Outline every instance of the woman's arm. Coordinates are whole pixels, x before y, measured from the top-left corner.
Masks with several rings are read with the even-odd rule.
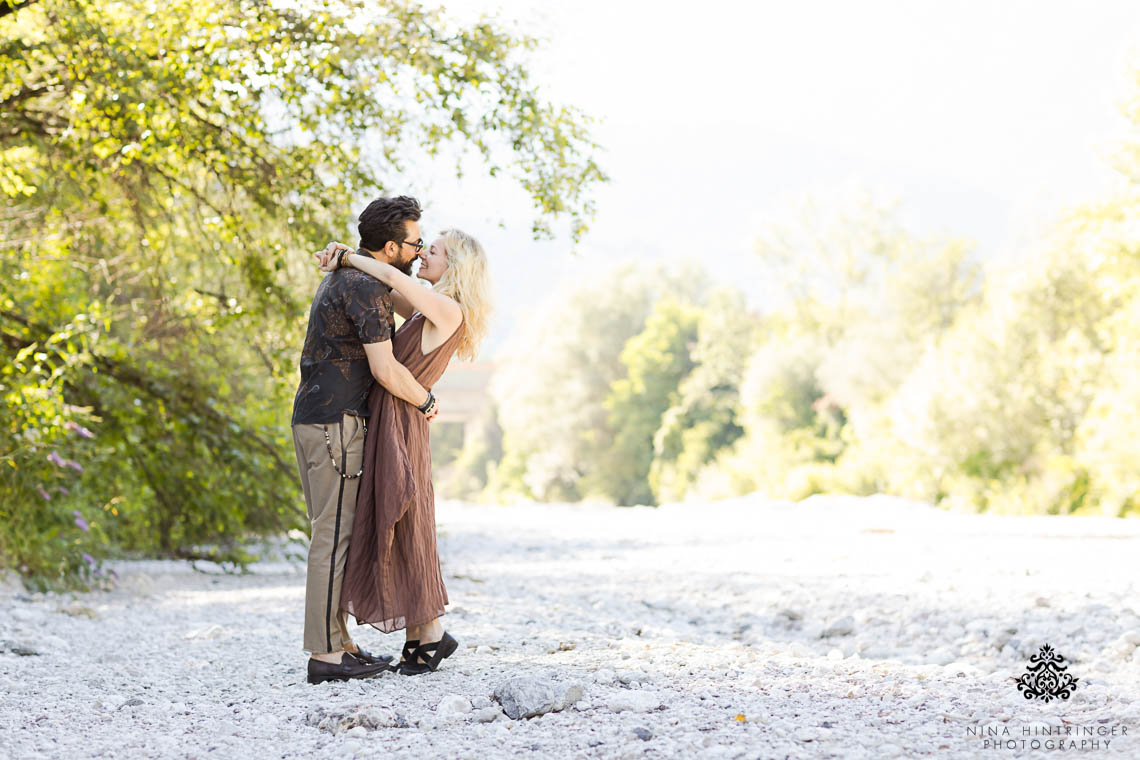
[[[418,311],[445,334],[450,334],[457,328],[462,319],[462,313],[457,303],[452,299],[421,286],[414,279],[388,264],[366,256],[350,253],[345,255],[342,265],[349,265],[383,282],[393,289],[393,305],[400,317],[409,318],[414,311]],[[352,251],[348,246],[335,242],[329,244],[324,251],[316,253],[323,271],[330,271],[336,267],[336,255],[341,250]]]
[[[407,299],[398,291],[394,289],[390,293],[394,310],[400,317],[406,320],[411,317],[415,310]]]
[[[420,285],[412,278],[390,265],[371,258],[353,253],[346,256],[344,262],[366,273],[379,279],[401,295],[414,310],[420,312],[444,334],[450,334],[459,326],[462,316],[458,303],[446,296],[428,289]]]
[[[343,244],[332,242],[322,251],[314,254],[318,259],[321,270],[326,272],[333,271],[336,267],[336,255],[342,250],[351,252],[353,249]],[[392,290],[391,295],[394,310],[401,318],[406,319],[410,318],[414,312],[412,305],[403,295],[396,290]],[[384,281],[383,277],[362,267],[362,271]]]

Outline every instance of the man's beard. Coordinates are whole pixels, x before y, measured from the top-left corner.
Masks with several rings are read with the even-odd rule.
[[[415,258],[401,264],[394,265],[397,269],[406,275],[411,276],[414,262]]]

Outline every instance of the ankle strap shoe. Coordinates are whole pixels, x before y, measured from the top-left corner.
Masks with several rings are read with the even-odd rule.
[[[410,642],[418,644],[412,652],[412,656],[394,668],[399,673],[403,675],[420,675],[437,670],[441,661],[456,651],[458,643],[452,636],[445,631],[439,641],[426,643]]]

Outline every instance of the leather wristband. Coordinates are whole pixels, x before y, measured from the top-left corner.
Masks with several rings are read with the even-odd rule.
[[[435,404],[435,398],[433,394],[429,391],[428,396],[424,403],[417,407],[420,412],[427,414]]]

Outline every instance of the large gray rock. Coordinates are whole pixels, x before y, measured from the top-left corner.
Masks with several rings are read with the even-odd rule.
[[[553,711],[558,701],[558,694],[553,684],[548,681],[526,676],[515,676],[499,684],[494,691],[494,697],[502,706],[504,712],[512,719],[527,718]]]

